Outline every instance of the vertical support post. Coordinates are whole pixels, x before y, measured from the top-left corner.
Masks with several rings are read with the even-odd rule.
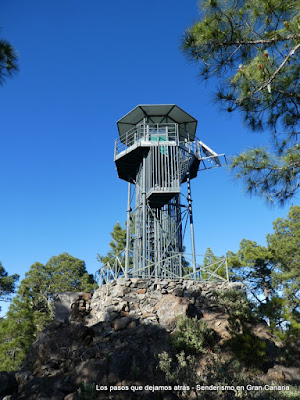
[[[146,125],[147,121],[147,120],[144,116],[143,121],[143,125],[144,129],[143,136],[145,140],[149,141],[149,125]]]
[[[228,267],[227,256],[225,261],[226,271],[226,277],[228,283],[229,281],[229,274]]]
[[[144,155],[143,160],[143,169],[142,173],[143,178],[142,189],[142,199],[143,215],[142,224],[143,222],[142,235],[142,258],[143,256],[142,265],[142,276],[143,278],[145,274],[146,260],[146,210],[146,155]]]
[[[125,278],[128,278],[129,262],[130,241],[130,232],[131,234],[130,225],[130,218],[131,206],[130,208],[131,202],[131,184],[129,181],[128,186],[128,193],[127,212],[127,223],[126,242],[125,262]]]
[[[196,280],[196,262],[195,249],[194,230],[193,223],[192,204],[191,193],[190,178],[190,174],[188,171],[187,178],[188,198],[188,205],[190,220],[191,239],[192,253],[193,268],[194,280]]]
[[[182,277],[182,254],[180,251],[180,257],[179,261],[180,260],[179,266],[180,270],[179,268],[179,275],[181,279]]]
[[[155,209],[154,218],[154,236],[153,238],[154,256],[152,261],[154,262],[155,278],[156,280],[158,276],[158,255],[157,240],[158,236],[157,231],[157,212]]]

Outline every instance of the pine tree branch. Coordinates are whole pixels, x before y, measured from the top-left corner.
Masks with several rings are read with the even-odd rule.
[[[284,37],[281,36],[268,39],[263,39],[239,41],[232,41],[220,43],[217,43],[221,46],[243,45],[247,45],[249,44],[253,45],[260,44],[270,44],[275,43],[281,41],[293,40],[294,39],[300,38],[300,34],[291,34]]]
[[[282,41],[286,41],[300,38],[300,34],[291,34],[284,37],[283,36],[275,37],[269,39],[265,39],[249,40],[228,41],[223,42],[219,41],[213,42],[215,44],[221,47],[236,46],[248,45],[269,44],[276,43]],[[195,54],[201,53],[201,51],[196,49]]]
[[[285,59],[280,65],[274,72],[268,80],[259,88],[254,91],[249,97],[251,97],[253,96],[265,88],[274,80],[277,75],[281,70],[284,66],[295,53],[300,47],[300,43],[298,43],[290,52]]]
[[[257,301],[261,304],[264,302],[262,301],[256,296],[255,291],[252,290],[250,286],[245,283],[245,280],[244,280],[232,270],[232,267],[230,271],[238,280],[240,280],[243,284],[249,291]]]
[[[279,23],[280,19],[273,8],[269,1],[267,0],[268,5],[270,9],[277,19],[277,20]]]
[[[296,162],[289,165],[288,168],[286,166],[282,167],[274,167],[270,166],[260,167],[256,167],[252,165],[248,166],[246,162],[245,168],[251,168],[251,172],[250,170],[248,177],[250,175],[252,171],[261,171],[265,170],[270,171],[281,171],[286,169],[290,169],[300,167],[300,161],[298,162]]]
[[[231,54],[224,63],[225,64],[227,64],[232,58],[236,52],[240,49],[242,45],[239,45]],[[219,66],[206,77],[208,78],[214,74],[214,73],[218,71],[222,68],[223,68],[223,65],[221,65]]]
[[[276,88],[272,88],[272,90],[285,96],[293,98],[296,97],[296,98],[300,98],[300,94],[289,92],[284,91]]]
[[[268,154],[254,153],[253,163],[247,154],[236,158],[232,168],[245,183],[248,192],[261,196],[266,196],[271,201],[277,200],[281,204],[290,199],[299,187],[298,179],[300,172],[299,148],[293,149],[294,144],[298,143],[297,131],[300,120],[299,62],[300,34],[297,18],[298,14],[298,3],[293,1],[289,5],[282,1],[276,3],[272,0],[245,2],[238,0],[223,2],[205,0],[201,1],[201,18],[186,31],[182,48],[193,61],[200,62],[200,76],[206,80],[215,77],[220,79],[222,84],[218,89],[215,100],[221,102],[223,109],[229,112],[240,110],[244,116],[244,120],[253,131],[272,130],[274,135],[273,152]],[[286,131],[284,137],[279,137],[278,129]]]

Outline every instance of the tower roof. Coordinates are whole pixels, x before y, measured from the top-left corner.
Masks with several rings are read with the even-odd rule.
[[[185,131],[189,133],[189,137],[192,141],[194,138],[197,125],[197,120],[183,110],[175,104],[160,104],[156,105],[139,105],[132,110],[123,117],[117,122],[118,130],[121,138],[124,134],[146,118],[148,123],[178,123],[182,129],[180,130],[184,133]]]

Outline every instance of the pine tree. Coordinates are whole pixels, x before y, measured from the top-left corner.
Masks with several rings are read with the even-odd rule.
[[[60,255],[53,257],[44,265],[38,262],[34,263],[21,282],[20,286],[7,314],[6,318],[0,322],[0,335],[2,339],[0,346],[0,370],[12,370],[17,368],[24,359],[31,344],[39,331],[40,331],[50,322],[53,317],[53,302],[55,294],[59,292],[72,291],[90,291],[94,288],[95,282],[93,276],[87,273],[84,261],[74,257],[65,252]]]
[[[285,302],[284,300],[283,310],[285,318],[290,321],[291,328],[300,332],[300,206],[291,207],[291,209],[286,219],[280,218],[273,223],[274,233],[267,236],[268,247],[272,250],[274,257],[279,262],[279,270],[274,272],[274,279],[278,289],[283,291]]]
[[[34,263],[22,281],[18,290],[18,294],[29,299],[30,299],[31,307],[35,315],[35,322],[37,331],[41,330],[50,319],[53,318],[53,300],[56,293],[68,291],[91,291],[94,287],[95,282],[93,276],[87,273],[84,261],[74,257],[67,253],[63,253],[53,257],[44,265],[38,262]]]
[[[8,274],[5,270],[1,262],[0,263],[0,301],[8,301],[10,297],[11,294],[14,293],[16,283],[19,278],[19,275],[15,274],[9,276]]]
[[[224,278],[226,278],[226,267],[225,263],[221,264],[221,261],[222,257],[216,257],[213,252],[210,248],[207,248],[207,249],[204,256],[203,263],[204,268],[205,266],[205,271],[210,271]],[[207,279],[211,277],[214,278],[209,272],[204,272],[204,270],[201,274],[201,278],[203,279]]]
[[[246,151],[232,159],[231,167],[236,176],[244,181],[247,191],[263,197],[268,201],[283,203],[294,195],[299,186],[300,162],[300,148],[298,140],[300,116],[299,110],[300,102],[300,65],[299,61],[300,45],[300,5],[299,0],[286,1],[282,0],[201,0],[199,4],[201,11],[201,19],[185,32],[182,48],[189,58],[199,64],[201,77],[206,80],[217,78],[221,84],[216,98],[228,112],[239,110],[242,114],[247,125],[254,130],[267,130],[272,132],[272,149],[257,148]]]
[[[1,86],[5,83],[6,79],[7,78],[12,76],[18,69],[18,57],[12,45],[7,41],[2,39],[1,41],[0,39],[0,86]]]
[[[259,245],[254,241],[243,239],[240,244],[239,251],[235,254],[231,252],[227,253],[229,267],[231,268],[234,274],[233,277],[238,277],[244,282],[252,297],[256,300],[260,314],[268,319],[271,327],[274,328],[283,321],[282,306],[282,300],[276,291],[276,287],[274,279],[274,272],[277,267],[278,269],[278,262],[275,258],[271,249],[267,247]]]
[[[274,233],[267,235],[267,246],[258,245],[256,242],[244,239],[241,241],[239,251],[235,254],[231,252],[228,253],[228,263],[233,272],[244,281],[248,289],[257,302],[260,313],[269,320],[271,327],[281,328],[285,324],[290,327],[292,331],[300,332],[300,301],[299,297],[300,289],[300,265],[299,261],[300,257],[300,206],[291,207],[291,209],[286,219],[279,218],[273,223]]]
[[[34,341],[36,333],[36,327],[34,319],[34,314],[29,300],[31,299],[17,295],[13,300],[10,306],[10,308],[5,319],[0,322],[0,335],[1,339],[0,344],[0,371],[10,371],[17,370],[19,366],[24,359],[32,342]]]
[[[109,243],[110,249],[106,256],[101,256],[99,253],[97,259],[103,264],[105,264],[112,260],[117,256],[119,256],[121,252],[125,249],[126,245],[126,229],[122,228],[119,222],[117,222],[113,229],[113,230],[110,234],[113,240]]]

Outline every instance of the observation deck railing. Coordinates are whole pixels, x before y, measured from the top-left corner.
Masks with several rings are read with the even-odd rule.
[[[189,140],[189,133],[184,131],[177,123],[158,123],[154,124],[148,123],[146,124],[139,124],[128,131],[123,135],[115,140],[115,148],[114,155],[115,159],[119,155],[133,146],[146,145],[159,145],[170,144],[170,142],[174,142],[174,144],[182,147],[185,151],[193,153],[196,157],[201,158],[201,142],[197,139]]]

